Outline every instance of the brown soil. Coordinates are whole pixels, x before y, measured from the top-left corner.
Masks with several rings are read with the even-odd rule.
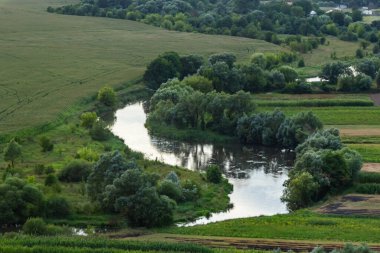
[[[380,136],[380,128],[371,128],[353,129],[348,128],[346,129],[344,128],[339,130],[341,134],[341,135],[346,136]]]
[[[380,216],[380,196],[378,195],[353,194],[350,194],[341,197],[333,202],[328,203],[324,205],[317,209],[318,212],[325,214],[350,215],[376,216]]]
[[[380,163],[364,163],[362,168],[361,171],[367,172],[371,172],[380,173]]]
[[[380,106],[380,93],[375,93],[377,94],[371,94],[370,97],[374,102],[374,103],[376,106]]]

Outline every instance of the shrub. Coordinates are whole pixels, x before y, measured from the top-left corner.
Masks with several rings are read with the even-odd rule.
[[[116,94],[114,90],[110,87],[106,86],[99,90],[97,98],[99,102],[106,106],[114,106],[116,103]]]
[[[279,71],[283,74],[287,83],[292,82],[293,82],[298,78],[298,74],[297,71],[292,68],[292,67],[284,65],[284,66],[279,67],[278,70]]]
[[[81,121],[81,125],[86,128],[92,128],[93,124],[97,121],[98,116],[97,116],[96,112],[84,112],[80,117]]]
[[[90,135],[93,140],[100,141],[104,141],[109,139],[110,135],[110,133],[105,123],[101,121],[99,121],[94,123],[90,131]]]
[[[45,179],[45,186],[52,186],[57,184],[58,182],[58,181],[57,177],[53,174],[48,174],[46,178]]]
[[[165,180],[161,182],[158,187],[158,191],[161,195],[165,195],[172,199],[173,199],[178,202],[183,201],[184,198],[180,186],[170,181],[166,180]]]
[[[48,137],[44,136],[42,138],[41,136],[40,143],[41,148],[42,146],[42,151],[45,152],[52,151],[54,147],[54,145]]]
[[[60,181],[69,182],[75,182],[86,181],[88,177],[91,172],[91,163],[88,162],[84,160],[80,160],[76,159],[78,160],[73,160],[66,165],[59,173],[58,177]]]
[[[35,165],[34,169],[34,173],[38,175],[40,175],[44,174],[45,170],[45,166],[42,164],[39,164]]]
[[[99,154],[95,151],[90,148],[86,147],[85,147],[78,149],[76,156],[77,158],[85,160],[91,162],[97,161],[99,158]]]
[[[41,218],[29,218],[25,223],[22,228],[23,232],[26,234],[37,236],[38,235],[46,235],[47,233],[47,225],[43,219]]]
[[[169,172],[165,179],[166,180],[173,182],[173,183],[178,185],[180,184],[180,180],[177,174],[173,171],[172,171],[170,172]]]
[[[217,184],[221,182],[222,180],[222,173],[220,167],[216,165],[209,165],[206,170],[206,177],[209,182]]]
[[[50,218],[62,218],[67,217],[70,213],[70,207],[68,203],[65,198],[56,196],[49,198],[46,203],[46,215]]]
[[[200,192],[200,188],[196,183],[191,180],[188,179],[184,181],[181,186],[182,186],[182,190],[183,196],[186,201],[193,201],[199,198],[201,194]]]
[[[295,81],[297,82],[293,82],[286,84],[284,89],[283,90],[284,93],[289,93],[300,94],[311,93],[312,91],[311,85],[307,83],[303,82],[301,82]]]

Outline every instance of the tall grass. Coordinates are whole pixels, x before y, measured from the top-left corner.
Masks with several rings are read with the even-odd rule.
[[[376,183],[365,183],[363,184],[359,184],[355,186],[355,191],[356,193],[367,194],[380,194],[380,184]]]
[[[42,252],[40,253],[49,252],[60,252],[64,253],[69,252],[97,252],[96,249],[103,250],[99,252],[120,252],[124,251],[133,252],[151,252],[155,251],[166,252],[177,252],[200,253],[210,253],[213,251],[203,246],[193,244],[183,243],[152,242],[133,241],[125,240],[112,240],[104,238],[67,237],[40,237],[18,236],[14,238],[0,238],[0,250],[3,246],[5,250],[10,250],[13,248],[25,249],[25,247],[32,249],[35,248],[36,251],[24,251],[27,252]],[[16,251],[3,251],[6,252],[18,252]],[[53,251],[47,251],[47,249],[53,249]],[[72,251],[66,251],[66,249],[74,250]],[[13,246],[7,248],[5,246]]]
[[[358,178],[358,182],[363,184],[368,183],[375,183],[380,184],[380,173],[370,172],[360,172]]]

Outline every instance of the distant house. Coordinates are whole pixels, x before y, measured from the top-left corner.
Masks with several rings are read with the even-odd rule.
[[[371,10],[364,10],[363,9],[362,14],[368,16],[372,16],[373,15],[373,11]]]
[[[309,15],[310,16],[312,17],[317,15],[317,13],[313,10],[312,10]]]
[[[341,4],[337,7],[342,10],[344,9],[347,9],[349,7],[347,5]]]

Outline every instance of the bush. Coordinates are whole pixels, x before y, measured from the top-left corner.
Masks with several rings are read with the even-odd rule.
[[[44,136],[42,138],[41,136],[40,143],[41,148],[42,146],[42,151],[45,152],[52,151],[54,147],[54,145],[48,137]]]
[[[84,160],[73,160],[67,164],[59,173],[58,177],[60,181],[69,182],[75,182],[86,181],[88,177],[91,172],[91,163],[88,162]]]
[[[52,218],[63,218],[67,217],[70,213],[70,207],[68,203],[65,198],[61,197],[54,196],[54,197],[49,198],[46,203],[46,213],[47,217]]]
[[[76,156],[77,158],[85,160],[91,162],[97,161],[99,158],[99,154],[95,151],[90,148],[86,147],[85,147],[78,149]]]
[[[92,128],[93,124],[97,121],[98,116],[97,116],[96,112],[84,112],[80,117],[81,121],[81,125],[86,128]]]
[[[48,174],[46,178],[45,179],[45,186],[52,186],[57,184],[58,182],[58,181],[57,177],[53,174]]]
[[[183,200],[184,198],[180,186],[170,181],[166,180],[165,180],[161,182],[158,187],[158,191],[161,195],[165,195],[172,199],[173,199],[178,202],[184,201]]]
[[[100,141],[104,141],[109,139],[110,135],[110,133],[105,123],[101,121],[100,121],[93,123],[93,126],[90,131],[90,135],[93,140]]]
[[[43,219],[41,218],[29,218],[25,223],[22,228],[23,232],[26,234],[37,236],[38,235],[46,235],[47,233],[47,225]]]
[[[116,94],[114,90],[110,87],[106,86],[107,87],[104,87],[99,90],[97,98],[99,102],[106,106],[114,106],[116,103]]]
[[[293,82],[286,84],[285,87],[282,92],[286,93],[301,94],[312,93],[312,89],[310,84],[303,82]]]
[[[185,180],[182,184],[182,192],[185,200],[188,201],[193,201],[199,198],[200,196],[200,188],[196,183],[191,180]]]
[[[222,180],[222,173],[220,167],[216,165],[209,165],[206,170],[206,177],[209,182],[217,184],[221,182]]]

